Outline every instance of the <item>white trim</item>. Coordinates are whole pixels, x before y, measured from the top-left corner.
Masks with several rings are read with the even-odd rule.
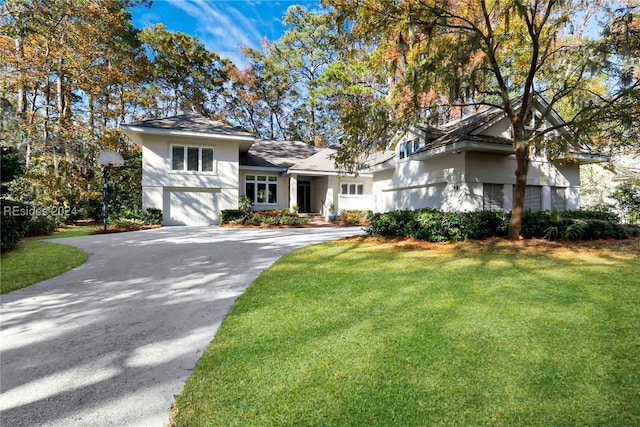
[[[169,173],[174,174],[178,174],[217,175],[217,171],[218,167],[216,157],[216,151],[214,146],[206,146],[182,143],[171,143],[169,153]],[[187,169],[188,165],[188,148],[198,149],[198,170],[191,170]],[[175,147],[183,147],[183,169],[174,169],[173,160],[173,151]],[[203,161],[203,156],[202,154],[203,150],[211,150],[213,158],[212,159],[212,171],[202,171]]]
[[[210,133],[187,131],[156,128],[139,127],[135,126],[121,125],[119,129],[125,131],[156,135],[169,135],[191,137],[223,139],[247,141],[255,141],[256,137],[252,136],[230,135],[222,133]]]
[[[361,182],[347,181],[342,182],[342,180],[339,184],[340,191],[339,194],[344,197],[361,196],[365,196],[365,184]],[[357,186],[355,188],[356,192],[354,193],[349,193],[351,192],[344,193],[342,190],[342,186],[344,185],[348,186],[347,189],[350,190],[352,184],[353,185]],[[362,189],[362,193],[358,195],[358,187],[359,185]]]
[[[250,170],[258,171],[262,171],[276,173],[282,173],[287,171],[287,169],[282,167],[257,166],[241,165],[239,165],[239,169],[245,171],[252,171]]]
[[[247,183],[253,183],[254,187],[253,202],[254,206],[258,205],[265,206],[274,206],[279,204],[279,201],[281,189],[279,176],[276,174],[271,174],[249,173],[245,173],[243,179],[243,192],[245,196],[249,197],[246,191]],[[262,202],[258,201],[258,185],[261,183],[266,184],[267,197],[267,201]],[[269,194],[269,186],[275,184],[276,188],[275,195],[275,202],[268,202]],[[258,176],[265,176],[265,181],[257,180]],[[246,180],[249,175],[256,177],[254,180]],[[268,179],[270,178],[275,178],[275,181]]]
[[[314,171],[298,169],[288,169],[286,172],[287,175],[298,174],[296,175],[313,176],[332,176],[351,177],[355,178],[356,177],[361,177],[366,178],[373,177],[373,173],[358,173],[357,175],[352,173],[344,173],[333,171]]]

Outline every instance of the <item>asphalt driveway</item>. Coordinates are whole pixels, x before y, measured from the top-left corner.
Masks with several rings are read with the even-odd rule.
[[[55,241],[81,248],[90,255],[86,263],[60,276],[2,296],[0,316],[0,424],[8,426],[162,426],[166,423],[173,396],[180,393],[184,383],[235,300],[262,271],[287,252],[303,246],[362,233],[359,228],[243,229],[210,227],[171,227],[137,232],[59,239]]]

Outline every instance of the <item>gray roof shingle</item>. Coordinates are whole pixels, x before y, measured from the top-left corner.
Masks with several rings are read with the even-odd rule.
[[[312,156],[322,149],[299,141],[292,141],[272,140],[258,139],[252,145],[248,152],[241,153],[240,164],[246,166],[267,167],[288,168]]]
[[[126,124],[125,127],[136,127],[183,131],[207,134],[218,134],[234,136],[251,137],[255,135],[237,128],[195,113],[189,113],[171,117],[148,119]]]

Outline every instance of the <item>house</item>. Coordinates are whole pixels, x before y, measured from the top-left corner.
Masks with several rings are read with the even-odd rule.
[[[451,211],[511,209],[516,167],[507,119],[499,109],[487,108],[463,119],[440,127],[415,127],[397,138],[384,150],[367,157],[363,169],[356,174],[345,174],[336,169],[333,160],[336,149],[314,147],[300,142],[257,139],[254,135],[196,114],[145,120],[121,126],[122,131],[143,148],[143,206],[163,209],[164,225],[201,225],[218,223],[220,210],[237,208],[239,196],[245,195],[253,201],[255,210],[296,208],[302,213],[328,214],[331,208],[340,211],[350,209],[382,212],[399,209],[436,208]],[[605,157],[591,152],[585,144],[577,144],[567,157],[550,161],[543,153],[534,153],[530,164],[525,209],[575,209],[579,207],[580,164],[606,161]],[[561,118],[552,112],[543,120],[540,111],[548,111],[539,100],[531,120],[542,120],[545,127],[561,124]]]

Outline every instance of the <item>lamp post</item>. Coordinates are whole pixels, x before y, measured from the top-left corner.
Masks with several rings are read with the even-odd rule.
[[[124,160],[120,154],[112,150],[105,149],[99,152],[97,156],[97,160],[103,167],[103,229],[106,233],[108,218],[108,179],[109,169],[112,167],[120,167],[124,165]]]

